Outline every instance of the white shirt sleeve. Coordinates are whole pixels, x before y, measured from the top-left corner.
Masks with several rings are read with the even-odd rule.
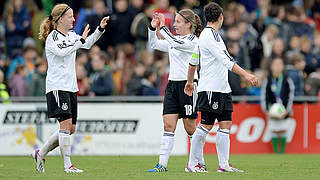
[[[48,36],[46,40],[46,49],[51,52],[55,55],[62,57],[63,57],[70,54],[79,49],[83,45],[81,41],[80,40],[76,40],[71,44],[64,44],[60,41],[56,40],[55,42],[52,37],[53,36]]]
[[[85,42],[82,46],[81,48],[86,49],[90,49],[97,40],[101,37],[105,30],[101,31],[103,32],[99,31],[99,27],[97,27],[95,31],[91,35],[86,38]],[[76,35],[80,38],[79,39],[83,38],[79,35]]]
[[[156,31],[154,31],[149,28],[148,29],[148,40],[152,49],[154,49],[159,50],[164,52],[168,52],[168,42],[166,40],[162,40],[158,39],[158,37],[156,35]]]
[[[183,39],[177,39],[170,31],[166,26],[164,26],[160,28],[160,33],[168,42],[171,46],[172,47],[181,49],[189,51],[192,51],[196,43],[188,39],[189,38]]]
[[[229,54],[225,47],[226,46],[221,45],[220,41],[222,41],[222,40],[217,34],[216,37],[212,36],[209,36],[207,41],[208,45],[207,46],[214,57],[224,65],[228,70],[232,71],[233,66],[235,63],[233,60],[233,59]]]
[[[199,64],[199,57],[200,53],[199,49],[199,45],[197,44],[194,49],[190,60],[189,63],[190,64],[195,66]]]

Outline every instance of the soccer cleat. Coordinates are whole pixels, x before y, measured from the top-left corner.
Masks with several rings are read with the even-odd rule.
[[[194,167],[190,167],[189,164],[190,163],[187,163],[185,168],[185,172],[207,172],[206,168],[205,170],[204,167],[199,164],[195,165]]]
[[[230,163],[228,167],[221,168],[223,167],[220,166],[218,167],[217,172],[243,172],[245,171],[232,167],[232,166]]]
[[[75,165],[71,165],[69,168],[65,168],[64,171],[66,173],[82,173],[83,171],[83,170],[76,168]]]
[[[147,171],[148,172],[167,172],[168,171],[166,167],[163,166],[158,163],[154,168]]]
[[[31,155],[34,160],[36,164],[36,170],[42,173],[44,173],[45,169],[44,171],[44,167],[45,159],[40,157],[39,153],[39,149],[35,150],[31,153]]]
[[[207,168],[205,164],[200,164],[202,168],[206,171],[207,171]]]

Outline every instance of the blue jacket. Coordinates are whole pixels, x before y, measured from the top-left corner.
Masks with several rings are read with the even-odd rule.
[[[90,81],[90,88],[89,92],[94,92],[96,96],[107,96],[112,94],[113,87],[114,85],[112,77],[110,72],[106,70],[101,70],[103,71],[97,71],[92,74],[89,79]]]
[[[304,94],[304,81],[302,73],[301,73],[297,70],[291,65],[287,65],[286,68],[286,73],[288,77],[290,77],[293,82],[295,88],[294,93],[295,96],[303,96]]]

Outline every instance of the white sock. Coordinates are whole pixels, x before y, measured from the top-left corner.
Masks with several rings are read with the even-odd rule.
[[[199,160],[199,162],[201,165],[205,165],[205,162],[203,152],[203,147],[201,150],[201,155],[200,153],[201,156]],[[188,136],[190,140],[190,145],[192,140],[192,135],[188,135]]]
[[[188,162],[190,167],[192,167],[196,165],[200,162],[203,157],[203,149],[206,139],[207,133],[208,135],[209,131],[203,127],[199,125],[195,132],[194,132],[191,143],[190,153],[189,162]]]
[[[205,165],[205,163],[203,151],[204,147],[202,149],[201,147],[200,159],[199,157],[199,162],[201,165]]]
[[[160,148],[159,164],[165,167],[167,167],[168,160],[170,156],[171,152],[173,148],[174,142],[174,135],[176,135],[172,132],[164,132],[163,136],[162,136]]]
[[[71,149],[70,136],[70,132],[66,130],[60,130],[59,133],[59,141],[61,154],[63,158],[64,162],[64,168],[69,168],[72,164],[70,159],[71,153]]]
[[[216,139],[216,146],[219,163],[219,166],[223,168],[229,166],[229,161],[228,163],[229,158],[230,144],[229,134],[230,130],[226,129],[218,129]]]
[[[43,146],[39,151],[39,155],[43,158],[48,154],[48,152],[52,151],[54,149],[59,146],[59,130],[57,130],[57,131],[53,133]]]

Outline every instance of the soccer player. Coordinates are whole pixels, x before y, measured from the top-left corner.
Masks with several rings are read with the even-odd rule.
[[[199,16],[189,9],[185,9],[178,12],[175,17],[174,27],[178,36],[174,36],[165,25],[165,19],[164,15],[155,13],[154,15],[148,31],[149,41],[152,48],[158,50],[169,53],[170,68],[169,77],[169,81],[165,91],[163,106],[163,112],[164,132],[161,141],[159,163],[152,169],[148,170],[148,172],[163,172],[167,171],[168,159],[173,148],[175,131],[178,119],[182,118],[186,132],[191,137],[196,128],[196,124],[195,120],[197,117],[197,113],[195,109],[196,96],[187,96],[184,92],[184,87],[187,79],[188,63],[188,59],[192,54],[193,50],[197,43],[202,27]],[[159,39],[156,34],[156,29],[160,30],[160,34],[164,37],[164,40]],[[203,158],[201,158],[201,164],[205,165]],[[196,79],[197,79],[197,75],[191,79]],[[194,87],[197,83],[192,83]]]
[[[45,51],[48,63],[48,68],[46,80],[46,93],[48,113],[48,118],[55,118],[59,121],[60,127],[47,141],[40,150],[36,150],[31,154],[36,163],[36,169],[40,172],[44,173],[44,164],[47,153],[59,146],[64,162],[64,172],[69,173],[80,173],[84,171],[79,169],[72,165],[70,158],[71,150],[70,135],[75,132],[77,117],[77,93],[78,89],[76,76],[75,65],[76,50],[80,48],[89,49],[99,38],[103,33],[109,17],[105,17],[101,20],[99,28],[98,26],[92,35],[88,36],[90,30],[87,24],[81,37],[72,30],[74,21],[73,11],[67,4],[57,4],[53,9],[49,17],[44,20],[40,27],[39,38],[45,41]]]
[[[194,90],[193,83],[193,78],[196,67],[198,65],[200,69],[199,85],[197,90],[198,94],[198,98],[197,105],[198,109],[201,113],[201,122],[193,135],[188,166],[186,169],[189,172],[203,172],[203,170],[198,166],[207,135],[212,128],[217,118],[219,125],[219,127],[216,138],[216,145],[219,163],[218,172],[241,171],[230,166],[228,161],[229,157],[230,142],[229,135],[232,122],[232,115],[233,107],[231,95],[231,89],[228,82],[228,70],[232,71],[241,76],[252,85],[257,85],[258,80],[255,76],[248,73],[235,63],[227,51],[224,43],[218,32],[222,25],[223,21],[223,10],[218,4],[211,2],[205,6],[204,11],[207,25],[202,32],[199,38],[199,43],[195,49],[189,64],[188,79],[184,89],[185,93],[191,96]]]

